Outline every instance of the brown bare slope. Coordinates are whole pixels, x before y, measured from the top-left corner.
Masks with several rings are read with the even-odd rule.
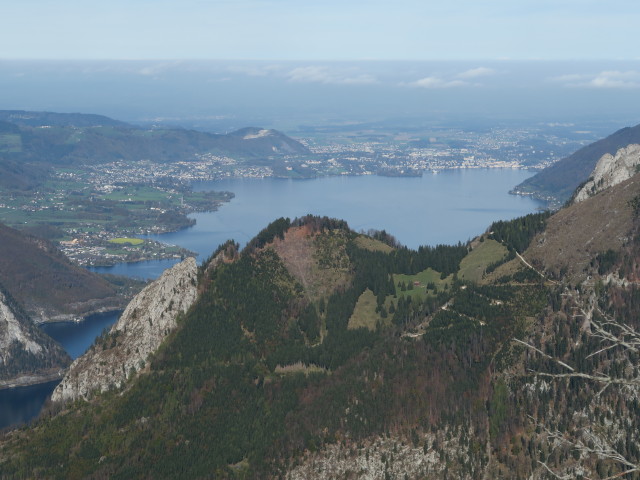
[[[618,251],[630,241],[633,225],[634,208],[631,201],[640,194],[640,176],[636,175],[630,179],[618,185],[608,189],[582,202],[563,209],[548,219],[546,230],[535,237],[528,249],[523,256],[536,267],[541,267],[556,278],[560,278],[562,273],[566,273],[571,281],[583,280],[592,273],[592,261],[596,256],[609,250]]]
[[[272,245],[292,276],[301,283],[310,299],[315,301],[323,297],[327,297],[339,289],[343,289],[350,285],[353,276],[351,271],[352,267],[346,253],[347,233],[341,230],[325,231],[316,231],[308,225],[292,227],[285,232],[283,239],[275,238]]]
[[[118,298],[115,287],[99,276],[79,267],[72,265],[63,254],[47,241],[27,235],[0,223],[0,283],[26,310],[35,322],[70,319],[103,309],[114,309],[121,306],[123,299]]]

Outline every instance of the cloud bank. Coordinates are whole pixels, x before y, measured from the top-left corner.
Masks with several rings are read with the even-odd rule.
[[[325,66],[304,66],[292,69],[285,75],[288,80],[292,82],[304,82],[330,84],[353,85],[365,85],[378,83],[378,81],[373,75],[367,74],[350,74],[350,72],[341,72],[332,70]]]
[[[597,88],[602,89],[635,89],[640,88],[640,71],[627,71],[610,70],[592,74],[570,74],[553,77],[552,81],[560,83],[567,87]]]

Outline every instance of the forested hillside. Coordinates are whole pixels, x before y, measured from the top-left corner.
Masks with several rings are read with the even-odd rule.
[[[232,241],[222,246],[199,270],[199,298],[157,352],[124,387],[97,396],[91,403],[56,404],[37,424],[5,437],[0,445],[0,469],[5,476],[76,478],[420,478],[558,478],[608,478],[630,467],[616,458],[596,452],[600,434],[616,439],[610,447],[632,465],[638,463],[639,408],[633,384],[613,383],[599,395],[603,383],[584,377],[563,377],[563,361],[575,371],[599,372],[611,379],[637,376],[637,349],[612,348],[599,355],[598,326],[617,334],[605,318],[636,318],[637,288],[633,283],[606,283],[606,276],[638,258],[638,242],[628,242],[589,269],[592,283],[577,285],[549,278],[542,262],[533,270],[515,252],[530,256],[526,248],[554,217],[538,214],[497,224],[470,245],[424,247],[416,251],[383,243],[388,234],[368,237],[352,232],[343,221],[314,217],[273,222],[240,252]],[[474,283],[458,278],[470,261],[479,272]],[[638,218],[628,224],[628,238],[637,238]],[[582,315],[596,294],[589,325]],[[115,337],[100,348],[114,348],[119,340]]]
[[[0,186],[11,189],[31,189],[41,184],[52,167],[84,166],[112,162],[150,160],[157,163],[189,161],[201,154],[228,155],[240,160],[247,160],[260,163],[270,158],[291,154],[305,155],[310,153],[304,145],[278,131],[255,128],[247,128],[224,135],[174,128],[143,129],[99,115],[69,114],[42,112],[0,111]]]
[[[104,278],[85,269],[72,265],[64,255],[49,242],[40,238],[27,235],[0,223],[0,282],[32,317],[35,321],[40,322],[55,319],[73,319],[101,309],[117,309],[126,301],[119,293],[118,288]]]

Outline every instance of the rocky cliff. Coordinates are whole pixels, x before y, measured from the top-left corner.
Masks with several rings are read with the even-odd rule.
[[[620,183],[632,177],[636,172],[637,166],[640,165],[640,145],[636,144],[632,144],[618,150],[615,155],[607,154],[603,155],[598,161],[594,170],[588,181],[578,190],[574,198],[575,203],[581,202],[594,195],[604,190]]]
[[[163,273],[161,277],[141,291],[129,304],[116,324],[110,332],[97,341],[91,349],[74,361],[65,377],[52,394],[52,401],[64,401],[90,397],[93,392],[99,391],[103,392],[115,387],[119,387],[133,374],[144,367],[149,355],[156,351],[168,334],[176,328],[178,316],[188,310],[197,298],[197,267],[194,258],[189,258]]]
[[[624,128],[605,138],[583,147],[571,155],[559,161],[530,177],[513,189],[512,193],[527,195],[531,195],[536,198],[552,202],[552,204],[560,206],[568,200],[581,183],[588,179],[600,158],[606,154],[614,155],[618,150],[632,144],[640,144],[640,125]]]
[[[38,329],[9,294],[0,289],[0,388],[35,383],[55,378],[61,374],[61,370],[70,363],[70,358],[56,342]]]

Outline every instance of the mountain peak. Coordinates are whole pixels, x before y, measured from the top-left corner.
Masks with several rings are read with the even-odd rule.
[[[527,179],[513,189],[512,193],[529,195],[546,200],[551,200],[556,204],[560,205],[569,200],[577,188],[588,179],[600,158],[606,154],[615,155],[618,150],[631,144],[640,144],[640,125],[635,126],[623,128],[605,138],[583,147],[567,157],[562,159]]]
[[[574,199],[575,203],[581,202],[594,195],[606,189],[616,185],[632,177],[636,173],[638,165],[640,165],[640,145],[636,144],[632,144],[618,150],[615,155],[606,154],[601,157],[588,181],[576,192]]]

